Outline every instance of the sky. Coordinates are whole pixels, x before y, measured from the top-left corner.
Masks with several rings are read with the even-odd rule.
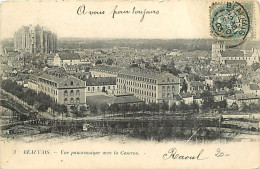
[[[165,39],[172,39],[211,38],[209,23],[209,7],[212,1],[208,0],[197,0],[196,3],[192,0],[185,0],[133,1],[126,1],[114,0],[109,2],[101,1],[59,1],[33,1],[24,1],[4,2],[1,4],[0,23],[0,38],[8,38],[13,37],[15,31],[19,29],[21,26],[30,24],[34,25],[39,24],[47,27],[53,32],[57,34],[58,38],[67,37],[98,38],[132,38]],[[84,15],[78,15],[77,12],[78,8],[83,5],[85,5],[85,12],[92,11],[105,11],[105,14],[91,15],[88,13]],[[255,8],[257,17],[259,20],[255,25],[257,37],[259,40],[260,29],[260,19],[259,4],[256,3]],[[140,11],[159,11],[159,14],[146,14],[141,22],[142,14],[132,14],[133,9]],[[116,11],[131,11],[130,14],[115,14],[113,19],[113,11],[117,5]]]

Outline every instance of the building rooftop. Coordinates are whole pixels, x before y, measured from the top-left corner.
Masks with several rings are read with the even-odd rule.
[[[116,85],[116,77],[91,77],[87,79],[82,79],[86,82],[86,86],[96,86],[111,85]]]
[[[54,83],[57,83],[57,88],[80,88],[85,87],[85,82],[73,76],[68,76],[60,77],[54,76],[47,74],[43,74],[38,78],[41,79],[42,79],[50,81]],[[71,83],[72,81],[72,85]]]
[[[220,52],[223,58],[224,57],[243,57],[244,56],[244,52],[242,51],[233,50],[230,50],[226,51],[222,51]]]
[[[197,86],[206,86],[206,85],[199,81],[193,81],[189,84],[194,87]]]
[[[255,84],[250,84],[250,89],[253,90],[260,90],[260,89],[259,85]]]
[[[61,53],[58,53],[58,55],[61,59],[62,60],[80,60],[80,57],[78,53],[63,52],[59,52]]]
[[[246,60],[226,60],[226,64],[245,64],[246,65],[247,64]]]
[[[127,69],[123,69],[121,72],[120,70],[120,74],[128,75],[132,76],[136,76],[150,78],[155,79],[159,76],[158,75],[166,74],[164,73],[160,73],[160,72],[148,69],[132,68],[125,68]]]
[[[47,79],[48,80],[53,82],[60,83],[62,80],[63,82],[64,77],[57,76],[53,76],[49,74],[43,73],[45,74],[40,75],[39,78]]]
[[[180,93],[180,96],[183,98],[187,98],[192,97],[192,94],[189,92],[185,92],[187,93]]]
[[[178,95],[174,95],[174,99],[177,101],[182,101],[183,100],[180,94],[176,94]]]
[[[114,74],[116,74],[122,70],[123,69],[125,68],[114,66],[105,65],[101,64],[102,65],[97,65],[91,69],[94,70],[98,70],[96,71],[106,72]]]
[[[228,97],[228,99],[237,100],[246,100],[255,99],[259,99],[259,97],[252,94],[236,93],[238,94],[233,95]]]
[[[219,90],[221,91],[216,91],[212,92],[213,97],[214,96],[223,95],[228,95],[230,93],[228,91],[224,90]]]

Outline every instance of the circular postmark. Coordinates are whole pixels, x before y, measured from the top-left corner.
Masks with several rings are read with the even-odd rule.
[[[227,2],[226,4],[222,4],[214,7],[211,12],[210,23],[211,31],[211,35],[212,33],[213,37],[219,40],[224,40],[228,41],[228,45],[231,46],[236,46],[244,42],[250,30],[250,18],[247,11],[244,7],[244,6],[237,2]]]

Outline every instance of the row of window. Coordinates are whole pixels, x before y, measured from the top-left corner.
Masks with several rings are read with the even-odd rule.
[[[152,90],[156,91],[156,86],[148,84],[139,83],[127,80],[119,79],[116,80],[120,83],[122,83],[130,86],[134,86],[138,87]]]
[[[126,91],[138,94],[147,96],[151,97],[155,97],[156,99],[156,93],[150,91],[146,91],[141,89],[131,88],[133,87],[126,87],[121,85],[120,84],[119,89],[127,90]]]
[[[80,95],[80,90],[78,89],[77,88],[76,93],[77,96]],[[70,90],[70,95],[73,96],[74,96],[74,90]],[[65,96],[69,95],[68,94],[68,90],[65,90],[64,93]]]
[[[70,84],[72,86],[74,86],[74,81],[71,81]],[[78,82],[75,84],[78,86],[81,84]],[[68,86],[68,83],[63,84],[66,86]]]
[[[170,91],[172,87],[172,91],[176,90],[175,89],[175,87],[173,86],[162,86],[162,90],[165,91],[167,88],[167,91]]]
[[[39,86],[40,89],[46,92],[56,95],[58,94],[57,90],[51,88],[43,85],[41,83]]]
[[[74,104],[74,102],[75,100],[75,103],[78,103],[76,104],[80,103],[80,98],[78,97],[74,100],[74,98],[70,98],[69,101],[70,104]],[[68,104],[68,98],[64,98],[64,104]]]
[[[57,83],[53,82],[50,81],[45,79],[39,78],[39,81],[46,84],[57,87]]]
[[[122,78],[135,80],[140,81],[152,83],[156,84],[157,80],[153,79],[146,78],[144,77],[140,77],[127,75],[119,74],[118,77]]]
[[[95,88],[96,88],[97,91],[99,91],[103,89],[106,90],[106,88],[104,87],[98,87],[100,86],[96,87],[89,87],[88,86],[87,91],[95,91]],[[111,89],[115,90],[115,86],[107,86],[107,89]]]
[[[173,94],[169,93],[165,94],[166,93],[162,93],[162,98],[172,98]]]
[[[251,60],[251,58],[252,57],[237,57],[239,58],[235,57],[235,59],[232,57],[231,58],[227,58],[227,60],[247,60]],[[255,56],[254,58],[252,58],[254,60],[256,60]]]

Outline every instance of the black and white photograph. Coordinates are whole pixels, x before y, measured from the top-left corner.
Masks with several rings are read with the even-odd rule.
[[[260,3],[256,0],[233,1],[225,0],[193,0],[96,1],[36,0],[22,1],[0,1],[0,168],[4,169],[27,168],[163,168],[260,168],[260,22]]]

